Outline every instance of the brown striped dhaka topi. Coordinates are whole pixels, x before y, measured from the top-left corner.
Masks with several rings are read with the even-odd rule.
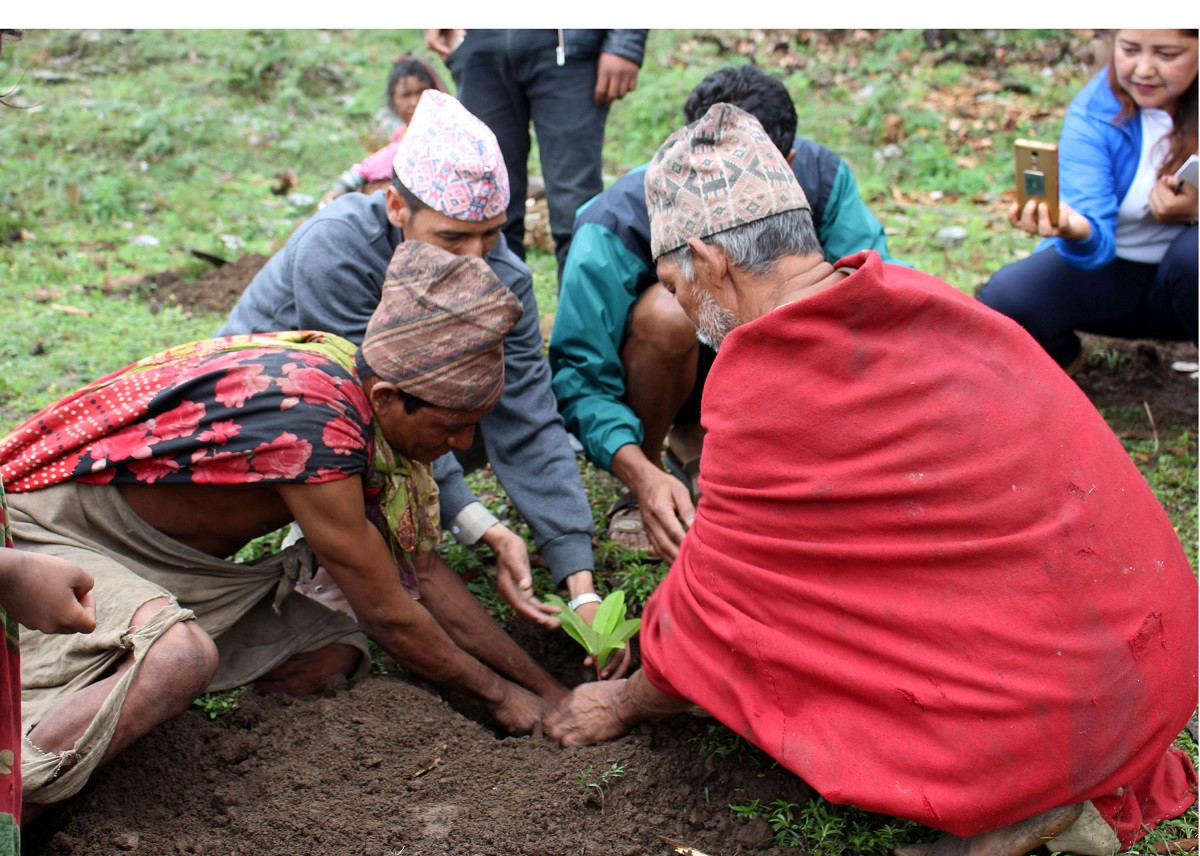
[[[502,339],[524,312],[520,302],[479,257],[455,255],[431,244],[406,240],[397,247],[386,274],[379,305],[369,321],[362,346],[362,358],[378,377],[436,406],[459,410],[483,409],[494,405],[502,393],[504,378]]]
[[[654,259],[683,246],[693,237],[705,237],[776,214],[811,207],[787,162],[754,116],[733,105],[717,102],[698,120],[670,135],[655,154],[645,174],[646,199],[650,216],[651,248]]]

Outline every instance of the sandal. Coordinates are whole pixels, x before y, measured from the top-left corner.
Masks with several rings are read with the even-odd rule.
[[[636,499],[630,491],[624,491],[608,510],[608,539],[620,544],[627,549],[644,551],[651,560],[659,561],[661,557],[650,543],[644,527],[641,511]],[[630,540],[636,542],[631,545]]]
[[[684,463],[669,446],[665,454],[665,461],[668,471],[687,486],[694,501],[700,497],[700,491],[698,481],[700,462],[698,458]]]

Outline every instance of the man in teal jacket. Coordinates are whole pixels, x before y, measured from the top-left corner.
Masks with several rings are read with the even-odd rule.
[[[610,538],[672,560],[695,513],[692,496],[702,440],[699,419],[700,393],[716,351],[698,342],[695,329],[672,295],[658,284],[650,251],[649,222],[643,187],[644,167],[636,168],[580,209],[565,266],[549,356],[553,375],[552,385],[568,430],[578,437],[591,461],[617,476],[628,489],[610,512]],[[836,153],[796,135],[796,110],[782,81],[752,66],[722,68],[700,81],[683,106],[689,123],[723,100],[753,113],[786,157],[812,205],[818,236],[830,261],[863,250],[876,250],[885,262],[891,262],[882,225],[861,200],[851,169]],[[662,448],[670,433],[667,463],[677,478],[662,469]]]

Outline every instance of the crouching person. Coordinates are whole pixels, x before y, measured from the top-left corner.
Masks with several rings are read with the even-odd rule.
[[[9,489],[14,544],[75,562],[95,577],[97,628],[90,637],[60,637],[22,630],[26,805],[56,802],[77,793],[93,772],[154,726],[183,712],[200,693],[256,682],[261,691],[313,692],[330,676],[360,674],[368,668],[368,636],[419,677],[475,694],[509,733],[530,733],[566,690],[511,640],[432,550],[439,537],[437,490],[429,464],[451,449],[466,448],[503,388],[502,338],[521,314],[520,304],[479,258],[459,257],[422,242],[406,242],[397,249],[361,348],[330,334],[311,332],[241,335],[188,344],[151,356],[93,383],[37,414],[0,443],[0,474]],[[307,540],[252,564],[226,560],[248,541],[294,520],[302,526]],[[321,563],[353,606],[358,622],[294,591]]]
[[[1197,702],[1197,583],[1170,521],[1117,438],[1083,393],[1021,327],[933,277],[884,262],[871,250],[827,263],[796,180],[753,116],[721,103],[663,143],[645,180],[658,278],[717,352],[700,412],[705,430],[697,515],[669,572],[644,608],[641,669],[631,679],[583,685],[547,719],[547,733],[569,746],[623,734],[637,722],[696,704],[771,755],[831,801],[920,822],[950,835],[910,853],[1018,856],[1048,842],[1051,850],[1101,854],[1127,846],[1195,801],[1196,775],[1190,758],[1171,747]]]

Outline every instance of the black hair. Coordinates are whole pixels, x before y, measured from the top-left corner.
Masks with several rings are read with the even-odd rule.
[[[727,66],[708,75],[693,90],[686,100],[683,108],[686,123],[691,123],[703,116],[713,104],[723,102],[733,104],[755,116],[775,145],[785,157],[792,152],[797,123],[797,114],[790,95],[783,83],[777,76],[768,74],[751,64],[739,66]]]
[[[424,407],[435,407],[432,403],[397,388],[397,395],[406,413],[411,414]],[[355,352],[355,369],[360,382],[372,378],[378,378],[378,375],[366,360],[361,346]]]
[[[398,192],[410,211],[410,215],[414,216],[424,210],[431,207],[420,199],[400,181],[393,166],[391,182],[393,186]]]
[[[396,58],[387,80],[385,91],[386,104],[389,110],[394,110],[393,103],[393,96],[396,85],[404,78],[410,76],[418,78],[427,88],[432,88],[442,92],[446,92],[446,88],[432,67],[427,62],[411,54],[405,54]]]

